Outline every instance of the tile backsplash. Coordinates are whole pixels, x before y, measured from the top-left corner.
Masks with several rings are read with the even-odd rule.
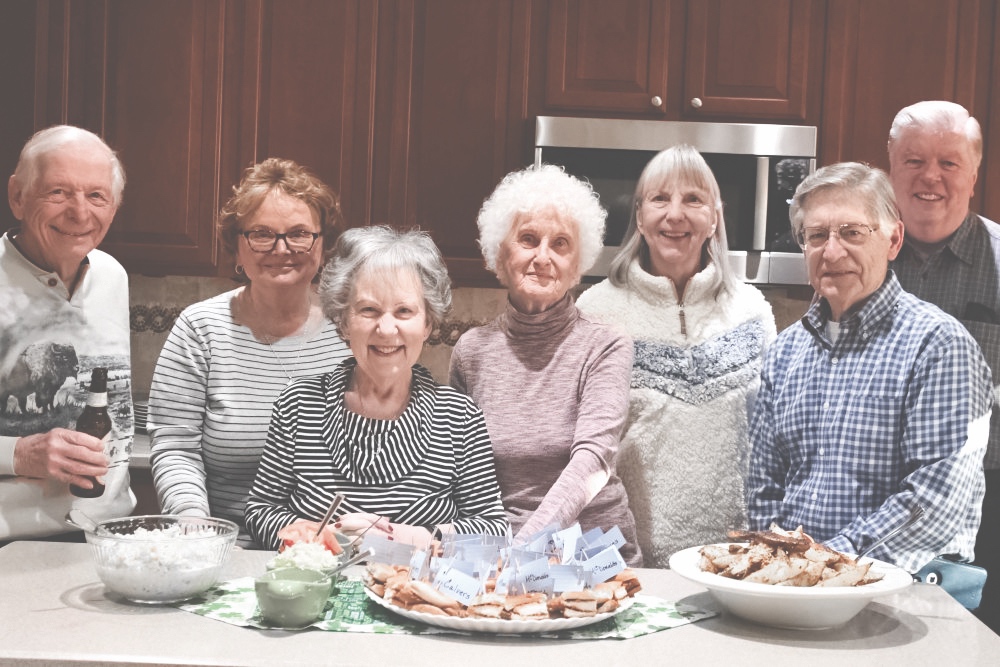
[[[183,277],[179,276],[153,277],[130,275],[130,314],[133,374],[133,386],[137,397],[147,394],[160,350],[178,314],[186,306],[235,288],[238,284],[226,278]],[[506,301],[506,290],[483,288],[456,288],[453,293],[453,309],[450,317],[439,330],[433,333],[423,351],[420,362],[428,368],[439,382],[446,383],[452,347],[460,335],[469,328],[489,321],[501,311]],[[779,331],[800,318],[808,307],[813,292],[808,286],[768,286],[761,288],[773,308]]]

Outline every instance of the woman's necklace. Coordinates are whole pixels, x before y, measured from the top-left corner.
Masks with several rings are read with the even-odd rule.
[[[270,338],[267,334],[262,332],[261,334],[265,342],[284,373],[290,382],[293,378],[293,377],[284,364],[274,347]],[[292,363],[292,368],[294,369],[299,360],[301,353],[308,338],[308,332],[303,332],[302,337],[302,341],[300,344],[295,357]]]
[[[303,349],[310,336],[311,327],[313,320],[313,313],[311,306],[302,327],[295,333],[300,333],[302,339],[295,356],[291,363],[292,370],[294,370],[299,361]],[[286,377],[290,381],[294,378],[285,365],[281,357],[272,344],[281,338],[273,338],[260,328],[258,329],[260,336],[268,347],[272,355],[278,363]],[[259,313],[255,302],[247,298],[249,295],[244,291],[244,298],[248,301],[253,312]]]

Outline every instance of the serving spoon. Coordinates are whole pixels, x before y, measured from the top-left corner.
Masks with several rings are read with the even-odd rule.
[[[924,508],[918,505],[911,508],[909,517],[904,523],[872,543],[858,554],[857,560],[859,560],[890,539],[896,536],[914,524],[924,516]]]
[[[76,508],[71,508],[64,518],[65,523],[87,532],[94,532],[97,527],[97,523],[82,511]]]

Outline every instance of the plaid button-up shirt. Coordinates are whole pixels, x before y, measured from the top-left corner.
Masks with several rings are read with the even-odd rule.
[[[751,425],[752,450],[747,491],[751,529],[765,529],[773,522],[787,530],[802,525],[807,533],[839,550],[855,554],[906,520],[914,504],[926,511],[919,524],[876,549],[871,555],[914,572],[938,554],[955,554],[970,560],[980,519],[984,485],[982,462],[986,446],[991,403],[990,372],[975,341],[957,321],[902,290],[891,270],[884,284],[858,310],[842,319],[836,343],[827,338],[828,307],[822,299],[812,306],[801,321],[783,331],[765,355],[761,387]]]
[[[940,250],[924,261],[905,243],[899,255],[892,265],[902,287],[921,299],[932,303],[962,322],[979,344],[992,371],[994,391],[994,407],[989,445],[984,463],[985,469],[1000,469],[1000,364],[1000,225],[971,212],[963,223]]]

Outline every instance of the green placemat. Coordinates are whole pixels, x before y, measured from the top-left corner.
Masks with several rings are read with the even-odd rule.
[[[472,634],[452,629],[426,625],[403,618],[371,602],[364,591],[362,582],[356,578],[340,581],[322,617],[305,629],[315,628],[328,631],[394,634]],[[539,633],[531,636],[577,639],[631,638],[683,625],[714,616],[716,613],[646,595],[638,594],[631,608],[605,621],[581,628],[550,633]],[[181,610],[235,625],[265,629],[277,629],[263,621],[258,612],[253,579],[248,577],[221,583],[196,599],[176,605]]]

